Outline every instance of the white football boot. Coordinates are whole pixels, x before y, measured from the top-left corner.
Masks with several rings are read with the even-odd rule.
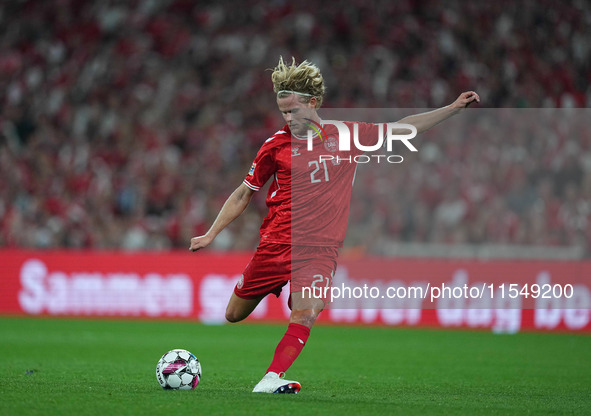
[[[267,393],[290,394],[296,394],[300,391],[301,387],[300,383],[296,381],[284,380],[284,373],[278,374],[274,372],[268,372],[256,386],[254,387],[253,392],[256,393]]]

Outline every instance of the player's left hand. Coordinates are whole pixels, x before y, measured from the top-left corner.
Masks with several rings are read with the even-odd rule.
[[[472,91],[464,92],[451,104],[451,107],[459,109],[466,108],[471,104],[475,102],[478,103],[480,102],[480,97],[476,92]]]

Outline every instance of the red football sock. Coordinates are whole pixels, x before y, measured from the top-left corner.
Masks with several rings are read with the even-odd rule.
[[[302,350],[306,343],[310,333],[310,329],[303,325],[295,323],[290,323],[286,332],[276,348],[273,360],[267,372],[275,372],[279,374],[284,372],[291,366]]]

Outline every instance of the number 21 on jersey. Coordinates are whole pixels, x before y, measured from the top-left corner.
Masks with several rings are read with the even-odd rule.
[[[320,162],[317,160],[312,160],[308,162],[308,166],[313,168],[310,174],[311,183],[317,183],[322,182],[324,177],[324,181],[329,182],[329,174],[325,159]]]

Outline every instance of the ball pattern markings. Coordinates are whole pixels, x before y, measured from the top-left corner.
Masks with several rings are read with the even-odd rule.
[[[199,384],[201,376],[201,364],[194,354],[184,349],[174,349],[164,354],[157,364],[156,373],[157,379],[162,388],[166,389],[181,390],[192,390]]]

